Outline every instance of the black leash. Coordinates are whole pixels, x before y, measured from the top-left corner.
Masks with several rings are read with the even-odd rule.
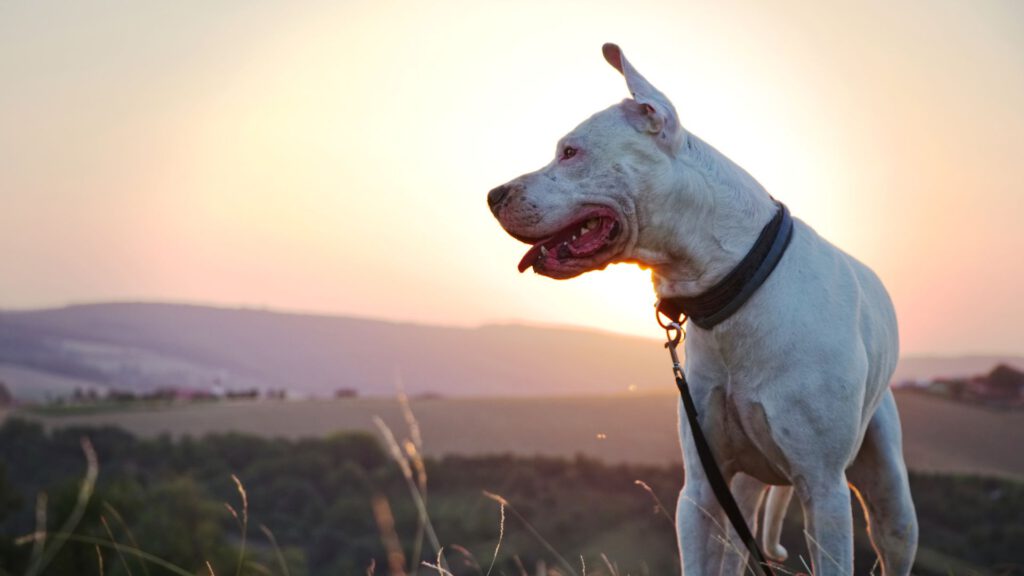
[[[665,346],[671,354],[676,385],[679,390],[700,462],[717,500],[749,552],[748,564],[756,576],[774,576],[774,572],[760,549],[723,476],[699,423],[697,412],[684,372],[678,358],[677,347],[686,335],[682,326],[688,319],[701,328],[710,330],[740,309],[767,279],[782,258],[793,235],[793,221],[785,204],[775,201],[778,208],[776,213],[760,233],[754,244],[738,265],[712,288],[696,296],[660,299],[656,306],[656,321],[666,330],[667,340]],[[662,314],[669,319],[668,323],[662,322]]]
[[[755,576],[774,576],[772,569],[758,545],[723,476],[699,423],[697,412],[687,381],[679,360],[676,348],[686,334],[680,323],[672,322],[665,326],[667,337],[666,347],[671,354],[675,379],[683,402],[690,428],[701,464],[717,500],[750,554],[747,562]]]

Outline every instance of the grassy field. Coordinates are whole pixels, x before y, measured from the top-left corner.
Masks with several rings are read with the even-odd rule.
[[[675,430],[677,425],[676,398],[668,394],[549,398],[484,398],[413,400],[413,408],[421,424],[427,452],[432,455],[510,453],[527,456],[538,455],[569,456],[580,453],[614,463],[664,464],[680,461]],[[40,421],[48,428],[78,425],[116,425],[145,438],[161,434],[200,436],[210,432],[236,431],[270,437],[320,437],[338,430],[375,430],[372,417],[379,416],[395,429],[405,427],[396,399],[361,398],[329,401],[277,402],[229,402],[87,413],[49,414],[20,413]],[[998,412],[906,392],[896,393],[903,422],[906,460],[912,470],[980,474],[1024,478],[1024,412]]]

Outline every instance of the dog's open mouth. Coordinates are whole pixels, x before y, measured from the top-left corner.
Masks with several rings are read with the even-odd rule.
[[[536,272],[555,277],[571,277],[588,270],[598,263],[594,258],[611,246],[621,233],[621,226],[613,210],[603,207],[597,207],[585,211],[580,216],[551,236],[539,240],[523,239],[534,244],[521,260],[518,267],[521,273],[532,267]]]

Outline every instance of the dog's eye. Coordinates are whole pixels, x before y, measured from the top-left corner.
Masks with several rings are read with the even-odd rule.
[[[573,157],[577,154],[577,149],[570,146],[566,146],[562,152],[562,159],[565,160],[569,159]]]

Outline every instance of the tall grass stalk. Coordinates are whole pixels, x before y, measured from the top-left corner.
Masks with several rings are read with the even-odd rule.
[[[178,576],[195,576],[195,572],[190,572],[183,569],[154,555],[148,553],[133,547],[118,543],[113,543],[103,539],[85,535],[62,532],[53,533],[54,540],[59,537],[66,541],[95,545],[104,548],[121,551],[127,554],[132,555],[162,568],[169,572]],[[25,540],[34,541],[36,535],[30,535],[20,540]]]
[[[246,546],[248,519],[248,505],[247,494],[243,485],[238,476],[232,473],[231,478],[234,482],[241,499],[242,507],[242,513],[240,522],[241,536],[239,555],[235,576],[240,576],[243,566]],[[228,508],[238,521],[239,517],[235,510],[228,505]],[[213,573],[211,566],[211,576]],[[210,562],[207,562],[208,567]]]
[[[720,534],[714,535],[713,538],[720,542],[727,551],[747,559],[747,551],[738,547],[729,536],[729,532],[712,513],[691,498],[684,496],[682,499],[694,506],[709,519],[713,522],[718,529]],[[745,572],[749,572],[752,576],[757,576],[750,562],[744,562]]]
[[[617,566],[613,565],[606,555],[602,552],[601,557],[606,567],[608,568],[610,576],[620,576]]]
[[[391,455],[399,466],[407,485],[424,528],[425,535],[431,544],[435,552],[440,555],[442,554],[442,547],[430,520],[423,495],[415,478],[408,458],[401,448],[393,433],[380,417],[375,416],[373,420],[385,441]],[[438,564],[445,569],[450,569],[442,555]]]
[[[806,529],[803,531],[807,540],[820,550],[824,556],[830,560],[841,572],[845,570],[843,566],[821,546]]]
[[[441,551],[439,551],[437,557],[437,564],[432,564],[425,561],[422,562],[422,565],[430,568],[438,572],[439,576],[453,576],[455,575],[441,565],[443,559],[443,555]]]
[[[411,440],[404,443],[406,457],[416,473],[416,478],[421,497],[425,506],[427,499],[427,475],[422,456],[423,448],[422,436],[419,424],[411,408],[408,397],[404,391],[404,385],[400,373],[396,375],[398,391],[398,399],[401,411],[408,427]],[[423,542],[426,530],[426,516],[422,514],[417,514],[417,530],[413,541],[412,556],[410,560],[410,572],[414,574],[417,570],[417,562],[421,559]]]
[[[41,557],[45,547],[47,532],[47,516],[48,498],[46,492],[39,492],[37,495],[35,513],[35,520],[36,528],[33,535],[35,539],[32,547],[29,565],[32,566],[36,564]]]
[[[116,540],[108,522],[105,516],[101,514],[100,519],[102,524],[111,542],[116,544]],[[132,576],[132,573],[123,554],[118,550],[118,555],[125,570],[128,576]]]
[[[260,524],[260,528],[271,543],[277,560],[281,569],[283,576],[291,576],[289,570],[276,539],[271,530],[265,524]]]
[[[116,508],[108,502],[104,501],[102,505],[105,511],[114,519],[119,523],[124,534],[127,538],[129,543],[136,549],[141,549],[136,540],[132,532],[125,521],[122,516]],[[150,576],[148,565],[140,560],[139,563],[145,576]],[[131,576],[131,572],[128,571],[129,576]]]
[[[661,512],[675,531],[675,522],[665,507],[649,485],[641,480],[635,480],[634,483],[639,486],[649,494],[655,503],[655,512]]]
[[[506,516],[505,513],[505,506],[504,499],[499,501],[500,509],[499,532],[498,539],[490,565],[485,576],[490,576],[491,572],[493,569],[504,537],[505,521]]]
[[[519,571],[519,576],[528,576],[526,569],[518,555],[514,555],[513,560],[516,566]]]
[[[57,554],[81,520],[94,489],[99,470],[96,453],[88,438],[82,437],[80,443],[87,462],[87,470],[80,487],[77,501],[73,510],[57,534],[54,535],[50,546],[42,550],[29,567],[26,576],[36,576],[41,573]],[[42,529],[45,535],[45,522]]]
[[[579,576],[572,566],[518,511],[502,496],[487,491],[483,491],[484,495],[507,508],[524,526],[537,541],[548,550],[566,570],[568,574],[575,576]]]
[[[389,576],[405,576],[405,560],[397,534],[391,509],[386,498],[379,494],[372,496],[371,502],[374,515],[387,556]]]

